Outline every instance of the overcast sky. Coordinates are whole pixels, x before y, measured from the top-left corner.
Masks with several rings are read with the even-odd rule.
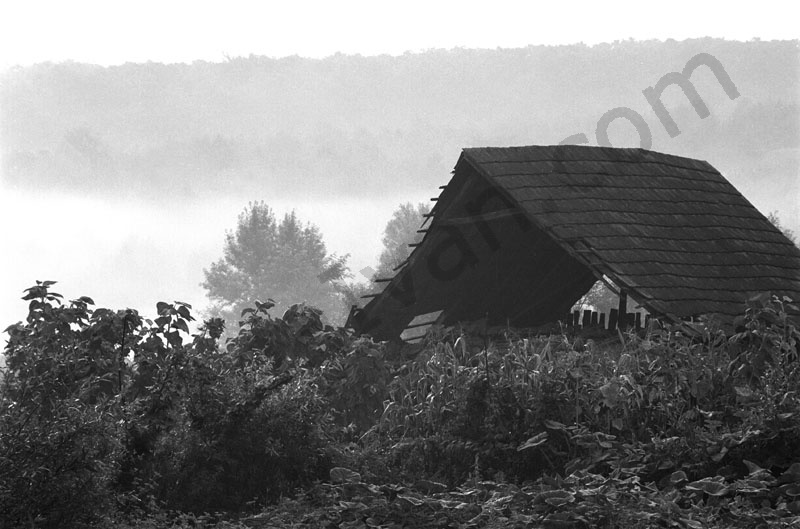
[[[790,2],[729,3],[686,1],[656,2],[552,2],[466,1],[452,2],[414,1],[392,2],[217,2],[141,0],[134,2],[84,1],[4,2],[0,8],[0,68],[69,60],[105,65],[152,61],[161,62],[223,61],[227,57],[264,55],[277,58],[292,55],[321,58],[334,54],[393,55],[436,48],[506,48],[540,44],[602,43],[628,39],[682,39],[708,36],[735,40],[800,38],[796,17],[787,12]],[[59,290],[69,298],[93,294],[99,304],[113,308],[134,307],[145,313],[153,308],[140,303],[183,298],[202,303],[197,277],[180,273],[188,267],[201,268],[220,255],[223,231],[233,226],[242,205],[221,203],[217,212],[187,210],[182,217],[186,229],[214,230],[214,244],[195,248],[190,254],[163,243],[155,254],[141,251],[164,224],[154,206],[143,205],[125,210],[130,216],[111,230],[91,232],[92,220],[119,211],[120,204],[81,203],[82,229],[65,225],[55,213],[65,205],[56,197],[22,197],[0,187],[0,242],[5,256],[0,261],[0,327],[24,317],[24,304],[18,301],[20,290],[34,279],[60,279]],[[380,225],[365,231],[350,230],[350,237],[329,230],[342,222],[334,206],[316,211],[297,206],[300,216],[319,224],[332,251],[354,253],[351,266],[356,270],[375,261],[380,243]],[[114,284],[114,268],[123,266],[137,266],[152,277],[147,298],[143,298],[140,284]],[[398,202],[392,197],[366,213],[387,218]],[[87,243],[103,250],[90,256],[83,248]],[[141,259],[141,263],[120,263],[120,259]],[[422,190],[419,199],[430,197],[430,190]],[[173,270],[173,276],[159,271]]]
[[[614,1],[547,2],[406,0],[399,2],[351,1],[250,2],[238,0],[219,2],[200,1],[138,0],[133,2],[85,1],[34,1],[4,2],[0,10],[0,55],[3,65],[69,60],[107,65],[129,62],[190,62],[197,59],[220,61],[226,56],[264,55],[276,58],[294,54],[321,58],[339,52],[350,54],[399,54],[433,48],[474,47],[480,48],[515,47],[537,44],[599,43],[627,39],[681,39],[708,36],[732,40],[769,39],[791,39],[800,37],[796,18],[788,12],[794,2],[703,2],[682,0],[666,2]]]

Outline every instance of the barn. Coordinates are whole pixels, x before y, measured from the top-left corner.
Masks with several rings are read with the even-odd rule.
[[[800,250],[707,162],[640,149],[564,145],[463,149],[449,183],[444,186],[421,230],[425,236],[391,278],[381,278],[386,287],[362,308],[352,311],[349,325],[380,340],[396,339],[435,321],[445,325],[482,319],[489,325],[536,326],[558,320],[599,280],[607,281],[652,314],[673,321],[710,313],[728,322],[743,312],[746,299],[757,293],[770,292],[800,300]]]

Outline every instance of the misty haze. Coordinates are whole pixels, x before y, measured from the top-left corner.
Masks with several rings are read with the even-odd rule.
[[[0,313],[4,325],[24,318],[26,306],[18,297],[37,279],[59,280],[59,290],[69,298],[91,294],[99,306],[134,307],[148,315],[157,301],[179,299],[202,309],[206,304],[202,271],[221,256],[226,231],[236,228],[237,216],[249,201],[262,200],[280,216],[294,209],[300,219],[319,227],[328,252],[348,256],[353,282],[367,280],[358,270],[376,267],[384,228],[398,204],[427,202],[448,179],[462,147],[554,144],[582,132],[593,145],[598,121],[611,108],[626,106],[643,115],[653,135],[653,150],[709,161],[764,214],[776,211],[784,226],[800,232],[800,115],[798,42],[676,41],[623,42],[589,47],[582,45],[495,50],[459,50],[372,57],[338,55],[323,59],[248,57],[219,63],[165,64],[151,63],[104,67],[68,62],[10,69],[1,77],[2,221],[6,231],[6,256]],[[697,53],[709,53],[720,61],[741,95],[731,100],[705,65],[693,72],[692,79],[711,114],[702,120],[676,85],[665,90],[663,100],[681,133],[671,139],[641,92],[669,72],[678,71]],[[620,147],[639,147],[639,134],[626,120],[616,120],[608,129],[611,144]]]

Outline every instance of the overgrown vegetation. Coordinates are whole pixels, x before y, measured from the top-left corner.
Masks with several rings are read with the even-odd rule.
[[[0,518],[7,527],[529,527],[792,527],[800,523],[800,413],[797,323],[788,314],[798,311],[788,299],[761,295],[749,301],[734,335],[727,335],[711,321],[690,326],[659,327],[593,341],[570,335],[532,336],[510,329],[500,337],[471,336],[456,329],[439,329],[413,350],[380,343],[323,324],[318,309],[294,304],[280,319],[271,315],[272,303],[258,301],[242,311],[239,333],[222,344],[223,320],[209,319],[193,334],[191,307],[181,302],[159,303],[155,320],[143,319],[135,310],[96,309],[86,296],[65,303],[48,280],[28,289],[29,313],[25,322],[10,326],[0,398]]]

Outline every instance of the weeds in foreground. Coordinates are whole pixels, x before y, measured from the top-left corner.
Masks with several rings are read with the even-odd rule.
[[[222,346],[220,322],[208,321],[196,335],[189,335],[190,307],[181,303],[158,303],[159,318],[149,322],[133,311],[92,310],[89,297],[64,304],[45,281],[29,290],[30,313],[26,322],[9,328],[0,420],[0,508],[7,523],[31,527],[114,525],[118,527],[460,527],[787,527],[800,521],[800,407],[797,352],[798,328],[788,313],[796,310],[788,299],[760,296],[750,301],[736,334],[727,336],[710,322],[620,335],[600,342],[562,335],[530,336],[510,331],[494,338],[442,331],[410,359],[368,339],[322,325],[317,310],[298,304],[281,319],[269,316],[269,302],[244,311],[239,334]]]

